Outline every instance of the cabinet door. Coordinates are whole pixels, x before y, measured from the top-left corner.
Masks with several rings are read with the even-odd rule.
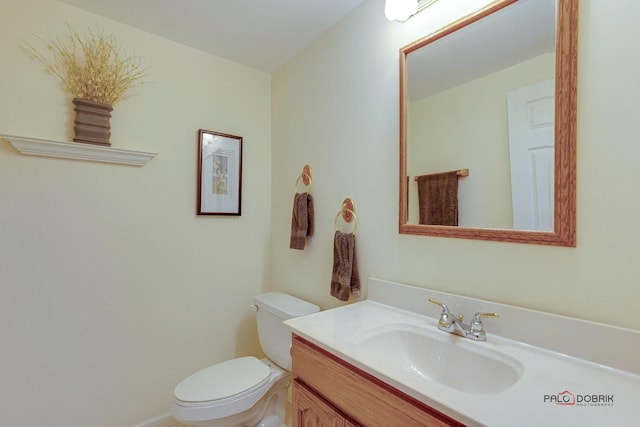
[[[322,399],[296,380],[293,384],[293,400],[292,409],[293,427],[345,427],[347,426],[345,417]]]

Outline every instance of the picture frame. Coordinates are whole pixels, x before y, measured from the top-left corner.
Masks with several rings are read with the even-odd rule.
[[[203,129],[198,130],[198,178],[197,215],[222,215],[241,216],[242,165],[242,137]]]

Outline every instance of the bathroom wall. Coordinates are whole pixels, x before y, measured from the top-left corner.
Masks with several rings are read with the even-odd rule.
[[[149,69],[148,84],[137,89],[135,96],[116,105],[111,122],[113,148],[155,152],[159,155],[142,168],[126,166],[24,156],[0,138],[0,426],[20,427],[129,427],[168,413],[174,386],[191,372],[233,356],[259,354],[253,314],[249,308],[255,294],[268,287],[270,222],[270,75],[186,47],[101,18],[53,0],[0,0],[0,133],[59,140],[71,140],[72,104],[58,81],[18,49],[20,39],[36,43],[35,34],[49,40],[65,34],[67,22],[79,33],[98,25],[107,33],[115,35],[127,52],[141,56]],[[196,217],[196,140],[199,127],[244,137],[242,212],[240,217]]]
[[[331,275],[334,217],[346,195],[356,200],[359,225],[357,237],[361,278],[376,277],[636,329],[640,328],[636,307],[640,294],[640,276],[637,259],[640,252],[640,228],[636,225],[640,204],[637,187],[637,162],[640,152],[637,135],[640,63],[635,42],[640,35],[636,20],[640,13],[640,3],[629,0],[614,2],[580,0],[577,205],[577,249],[406,235],[398,235],[398,48],[452,20],[443,18],[443,7],[474,3],[443,0],[404,24],[384,20],[384,0],[369,0],[293,61],[273,75],[273,173],[272,248],[274,285],[312,300],[326,308],[340,304],[328,294]],[[313,192],[316,203],[316,238],[305,252],[287,248],[293,184],[303,163],[310,163],[314,171]],[[435,308],[424,302],[425,313],[435,314]]]

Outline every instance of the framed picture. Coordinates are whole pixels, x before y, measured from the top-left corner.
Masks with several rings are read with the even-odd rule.
[[[198,133],[198,192],[197,215],[241,215],[241,187],[242,165],[242,137],[204,130],[200,129]]]

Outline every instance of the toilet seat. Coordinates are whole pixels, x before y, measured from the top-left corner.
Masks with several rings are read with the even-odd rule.
[[[221,419],[239,414],[252,409],[255,405],[269,393],[275,383],[285,380],[287,384],[291,376],[268,359],[260,360],[254,357],[243,357],[222,362],[195,373],[176,386],[171,412],[174,417],[183,422],[200,422]]]
[[[250,356],[225,361],[206,368],[191,375],[178,384],[174,391],[174,396],[184,406],[208,406],[226,403],[230,400],[237,400],[251,394],[266,384],[269,380],[271,369],[267,365],[256,358]]]

